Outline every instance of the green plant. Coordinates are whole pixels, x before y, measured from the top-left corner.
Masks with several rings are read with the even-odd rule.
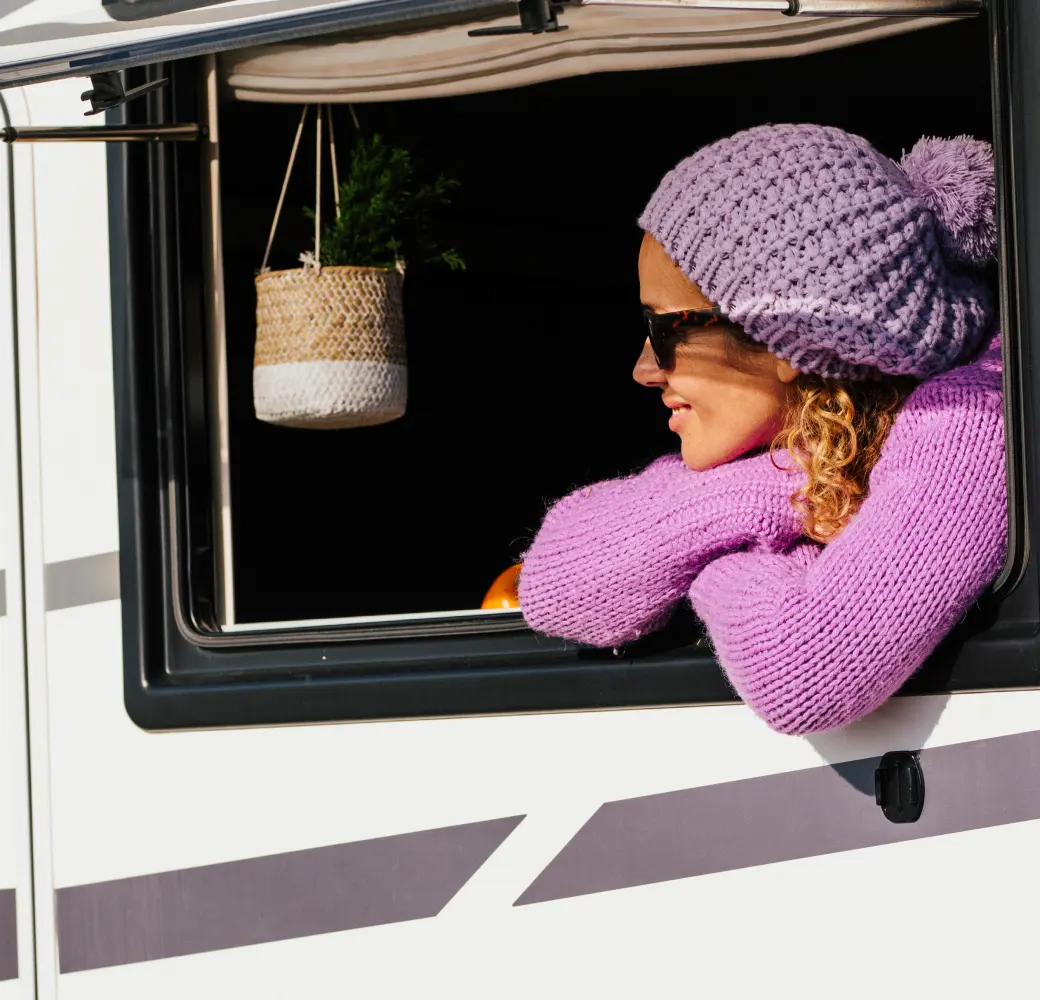
[[[455,249],[442,249],[432,231],[433,217],[437,210],[450,204],[450,193],[458,187],[458,182],[440,173],[433,181],[421,183],[416,179],[416,166],[409,150],[388,145],[379,133],[368,136],[357,134],[345,178],[340,185],[340,216],[323,228],[320,247],[322,265],[341,265],[393,267],[400,261],[441,262],[453,270],[464,269],[465,263]],[[309,218],[314,219],[313,211],[305,209]]]

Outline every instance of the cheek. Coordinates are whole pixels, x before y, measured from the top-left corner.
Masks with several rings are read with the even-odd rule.
[[[691,406],[691,414],[681,434],[684,461],[693,468],[703,469],[730,461],[750,451],[769,445],[783,425],[783,396],[772,386],[765,387],[754,384],[721,384],[704,379],[687,379],[684,392],[677,384],[676,389]]]

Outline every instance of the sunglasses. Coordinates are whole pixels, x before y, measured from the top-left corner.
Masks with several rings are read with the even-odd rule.
[[[643,313],[646,331],[658,367],[663,370],[671,370],[675,365],[675,347],[684,337],[684,331],[694,328],[703,328],[722,323],[726,321],[719,306],[665,313],[655,313],[649,307],[643,306]]]

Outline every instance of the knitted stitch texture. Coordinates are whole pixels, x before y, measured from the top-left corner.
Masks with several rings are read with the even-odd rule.
[[[701,474],[687,469],[676,456],[658,460],[640,474],[577,491],[553,506],[525,558],[520,585],[521,608],[530,626],[540,631],[602,646],[622,644],[660,625],[685,592],[707,628],[720,662],[742,699],[774,729],[787,733],[817,732],[842,726],[874,710],[910,677],[1001,569],[1005,557],[1007,524],[1001,368],[998,336],[974,362],[923,383],[904,403],[871,476],[869,495],[841,534],[824,547],[799,538],[803,526],[788,502],[800,477],[773,469],[766,455],[751,456]]]
[[[801,481],[800,475],[775,468],[768,454],[757,454],[702,472],[689,471],[678,454],[661,457],[637,475],[583,487],[552,506],[524,559],[519,586],[520,604],[527,623],[534,629],[578,641],[607,647],[632,641],[662,625],[695,578],[711,559],[749,545],[780,551],[794,543],[805,528],[788,500]]]
[[[978,270],[994,255],[996,236],[993,154],[989,144],[966,137],[921,140],[898,165],[861,138],[836,128],[811,125],[760,126],[710,144],[681,162],[664,177],[639,221],[684,273],[743,330],[800,371],[847,379],[871,378],[877,372],[926,377],[948,369],[975,350],[995,317],[994,299]]]

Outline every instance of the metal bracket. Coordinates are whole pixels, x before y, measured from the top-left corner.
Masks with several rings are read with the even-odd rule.
[[[503,26],[495,26],[473,29],[467,33],[472,37],[523,34],[538,34],[544,32],[555,32],[567,30],[567,26],[558,23],[557,16],[563,9],[563,4],[549,0],[518,0],[517,6],[521,24],[517,25]]]
[[[89,76],[94,89],[81,93],[81,100],[90,102],[92,111],[85,112],[85,116],[92,116],[106,110],[120,106],[131,100],[167,85],[168,79],[164,78],[125,91],[119,72],[109,71]]]

